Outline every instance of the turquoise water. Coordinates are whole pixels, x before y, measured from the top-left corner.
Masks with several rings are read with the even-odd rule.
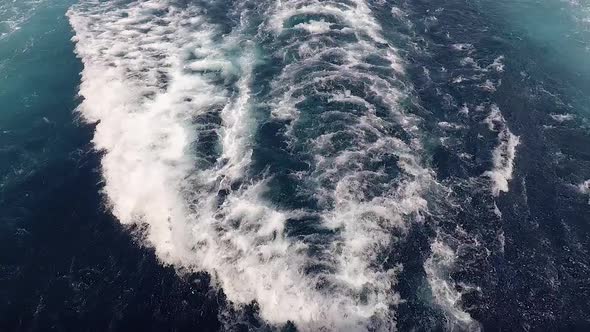
[[[0,330],[250,331],[531,330],[583,330],[590,327],[590,122],[590,3],[582,1],[395,1],[291,1],[84,1],[4,1],[0,8]]]
[[[0,114],[0,128],[2,144],[2,158],[0,158],[0,176],[3,190],[11,189],[24,179],[54,162],[60,162],[68,157],[77,147],[78,130],[74,121],[73,111],[76,106],[76,93],[81,65],[73,53],[73,47],[70,41],[72,35],[70,26],[63,14],[68,6],[67,2],[60,3],[56,1],[38,4],[26,13],[31,16],[14,32],[0,40],[0,103],[2,107]]]
[[[590,15],[590,4],[586,1],[505,1],[487,2],[483,1],[479,6],[494,20],[502,23],[516,44],[521,40],[523,45],[516,45],[522,47],[524,54],[530,54],[536,68],[543,80],[556,80],[567,90],[567,95],[574,100],[576,110],[587,116],[588,110],[590,87]]]

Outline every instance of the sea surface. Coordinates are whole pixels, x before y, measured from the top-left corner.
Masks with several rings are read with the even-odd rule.
[[[585,331],[590,329],[590,4],[588,0],[326,0],[0,0],[0,331]]]

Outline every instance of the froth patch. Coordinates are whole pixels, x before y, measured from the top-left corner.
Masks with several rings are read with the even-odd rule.
[[[371,11],[367,4],[361,0],[352,0],[348,2],[337,3],[329,1],[325,2],[314,0],[296,0],[287,2],[278,2],[276,8],[273,9],[273,14],[269,24],[275,32],[279,33],[283,31],[285,23],[288,19],[297,15],[302,15],[311,14],[316,15],[320,14],[333,16],[338,18],[353,29],[357,33],[363,33],[373,40],[382,43],[387,43],[381,35],[381,27],[372,15]]]
[[[212,30],[198,18],[197,12],[181,11],[162,2],[133,2],[122,8],[111,2],[88,2],[74,7],[67,13],[75,32],[76,51],[84,65],[80,94],[85,98],[78,110],[85,121],[97,123],[93,141],[96,148],[105,152],[102,162],[106,193],[115,215],[124,224],[141,224],[147,226],[147,243],[152,246],[163,260],[172,263],[180,262],[177,242],[182,238],[188,215],[181,191],[184,180],[191,171],[194,160],[187,152],[195,137],[189,121],[194,115],[225,102],[225,92],[210,84],[206,78],[188,74],[184,69],[185,54],[193,48],[206,49]],[[201,98],[195,98],[195,92],[200,93]]]
[[[294,26],[296,28],[305,30],[313,34],[320,34],[328,32],[331,30],[332,23],[323,20],[315,21],[317,20],[312,20],[306,23],[300,23]]]
[[[480,324],[470,316],[471,315],[462,308],[462,298],[463,292],[458,290],[458,286],[451,277],[457,258],[455,251],[449,246],[438,236],[431,244],[431,256],[424,262],[424,267],[429,285],[434,299],[434,302],[438,304],[445,314],[447,322],[447,326],[448,330],[477,331],[481,330]],[[473,287],[466,285],[462,285],[462,290],[468,290]]]
[[[509,192],[509,182],[513,179],[514,162],[516,155],[517,147],[520,143],[520,138],[512,133],[507,126],[506,122],[499,109],[496,105],[492,105],[490,113],[484,121],[488,126],[490,130],[498,132],[497,140],[498,144],[492,152],[492,158],[493,168],[483,174],[492,180],[492,195],[499,196],[500,192]]]
[[[588,203],[590,204],[590,179],[579,184],[578,187],[579,192],[586,195],[589,195],[589,199]]]
[[[573,120],[574,119],[574,115],[570,114],[550,114],[550,117],[555,121],[559,123],[560,123]]]

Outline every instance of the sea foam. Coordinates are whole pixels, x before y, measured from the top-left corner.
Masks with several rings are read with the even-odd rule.
[[[447,321],[447,329],[451,331],[457,329],[463,331],[481,331],[480,324],[475,320],[462,307],[461,301],[463,293],[458,290],[458,286],[453,280],[451,276],[457,262],[457,255],[453,249],[443,241],[441,237],[439,235],[431,244],[431,254],[424,264],[424,267],[434,300],[444,311]],[[469,290],[470,286],[462,285],[463,290]]]
[[[300,330],[392,330],[395,326],[393,307],[400,301],[393,289],[399,267],[381,268],[377,258],[394,240],[391,230],[405,231],[407,220],[416,219],[427,206],[422,194],[431,178],[431,172],[423,167],[417,152],[420,148],[416,119],[399,111],[397,104],[399,93],[394,84],[402,69],[394,48],[375,46],[385,41],[366,4],[360,0],[346,6],[312,1],[294,1],[271,8],[267,26],[280,36],[285,20],[295,15],[310,13],[328,14],[345,26],[342,33],[358,33],[360,41],[340,50],[349,58],[349,65],[311,80],[317,84],[339,79],[344,75],[363,80],[389,109],[391,115],[414,139],[406,141],[385,135],[386,124],[372,111],[356,120],[350,130],[380,136],[378,140],[367,140],[352,150],[339,151],[327,159],[317,157],[309,185],[318,185],[318,201],[326,203],[319,212],[279,208],[267,199],[269,178],[250,176],[255,118],[253,114],[252,74],[256,65],[255,46],[243,36],[240,25],[229,34],[207,20],[201,9],[194,5],[179,6],[173,1],[146,0],[128,2],[88,1],[74,7],[67,13],[75,32],[76,51],[84,65],[80,94],[84,99],[78,110],[84,120],[97,124],[93,142],[103,154],[102,170],[105,183],[104,192],[115,216],[125,225],[139,225],[147,246],[152,246],[163,263],[175,265],[180,271],[207,271],[235,306],[257,302],[263,319],[272,324],[295,323]],[[286,234],[287,221],[318,216],[323,226],[338,235],[323,246],[324,254],[311,256],[312,243]],[[404,175],[378,196],[363,194],[363,187],[384,176],[382,171],[359,168],[353,165],[379,155],[394,156]],[[298,111],[290,92],[301,86],[293,85],[274,105],[272,113],[280,118],[298,120]],[[370,68],[363,58],[367,49],[384,58],[392,75],[387,79],[358,68]],[[194,153],[204,149],[201,133],[214,133],[213,161]],[[331,96],[334,102],[357,103],[371,109],[371,103],[345,91]],[[321,35],[333,26],[328,23],[310,21],[294,26]],[[309,63],[303,60],[285,68],[279,79],[286,83],[290,74]],[[326,270],[310,273],[309,266],[326,266]],[[220,122],[202,122],[206,117],[219,118]],[[335,181],[325,188],[326,181]]]
[[[498,196],[502,192],[509,192],[509,181],[513,178],[514,164],[516,156],[517,147],[520,143],[520,138],[512,133],[507,126],[506,122],[499,109],[496,105],[492,105],[490,113],[484,121],[488,126],[490,130],[498,132],[497,140],[498,144],[492,153],[492,158],[493,168],[483,174],[492,180],[492,192],[494,196]]]

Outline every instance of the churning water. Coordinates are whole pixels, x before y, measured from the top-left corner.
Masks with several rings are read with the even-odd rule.
[[[3,263],[0,278],[2,323],[8,330],[258,330],[339,331],[549,329],[581,328],[590,324],[590,259],[590,141],[588,117],[590,113],[590,5],[581,1],[429,1],[211,0],[87,0],[76,3],[60,0],[6,2],[0,5],[0,208]]]

